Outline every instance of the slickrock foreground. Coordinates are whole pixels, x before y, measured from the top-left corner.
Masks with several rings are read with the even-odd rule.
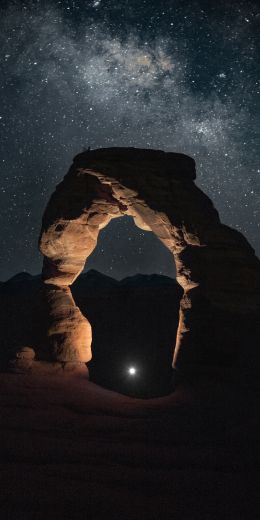
[[[253,410],[252,401],[243,388],[239,397],[232,387],[216,388],[214,382],[196,389],[188,385],[180,387],[170,396],[153,400],[135,400],[103,389],[87,381],[85,376],[75,375],[52,376],[0,374],[0,399],[1,517],[10,520],[104,520],[110,519],[153,520],[254,520],[258,519],[258,475],[257,448],[259,444],[256,416]]]

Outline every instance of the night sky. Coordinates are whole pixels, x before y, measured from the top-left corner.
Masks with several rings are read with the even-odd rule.
[[[197,183],[212,199],[225,223],[243,232],[260,255],[260,167],[257,146],[257,100],[259,93],[257,53],[260,13],[256,2],[242,1],[125,0],[47,1],[0,1],[0,46],[1,50],[0,159],[1,166],[0,201],[1,238],[0,265],[0,279],[4,280],[23,270],[36,274],[41,270],[41,257],[37,249],[42,213],[55,186],[67,172],[73,157],[87,147],[130,146],[160,149],[185,153],[194,157],[197,165]],[[155,272],[174,275],[173,261],[169,253],[151,233],[144,233],[135,227],[130,218],[125,217],[114,221],[101,232],[98,247],[86,266],[118,278],[139,272]]]

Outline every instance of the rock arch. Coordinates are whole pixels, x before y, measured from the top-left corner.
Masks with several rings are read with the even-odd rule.
[[[173,254],[177,271],[177,279],[185,291],[180,306],[180,318],[173,358],[173,365],[186,373],[202,367],[244,367],[248,359],[248,350],[255,339],[260,315],[260,263],[251,247],[243,235],[221,223],[218,214],[211,201],[194,183],[196,177],[194,160],[181,154],[131,148],[109,148],[84,152],[76,156],[69,171],[52,196],[44,214],[39,246],[44,258],[42,274],[50,313],[49,341],[53,358],[62,362],[88,362],[91,358],[91,326],[74,303],[69,287],[73,283],[84,267],[86,260],[95,247],[100,229],[108,224],[111,219],[127,214],[132,216],[137,226],[153,232]]]

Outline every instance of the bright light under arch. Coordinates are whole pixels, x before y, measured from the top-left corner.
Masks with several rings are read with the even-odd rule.
[[[128,371],[129,375],[133,376],[136,375],[136,371],[137,372],[135,367],[131,366],[132,367],[129,367]]]

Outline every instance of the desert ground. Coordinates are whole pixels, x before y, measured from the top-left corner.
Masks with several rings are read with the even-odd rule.
[[[257,510],[258,487],[257,456],[258,437],[255,402],[246,386],[238,396],[236,386],[224,387],[218,377],[218,385],[211,374],[210,382],[206,377],[199,385],[182,383],[168,396],[152,399],[136,399],[108,390],[88,381],[85,372],[73,371],[62,375],[1,373],[0,378],[1,434],[1,517],[14,520],[45,519],[106,519],[113,518],[158,520],[171,518],[185,520],[255,519],[259,517]]]

